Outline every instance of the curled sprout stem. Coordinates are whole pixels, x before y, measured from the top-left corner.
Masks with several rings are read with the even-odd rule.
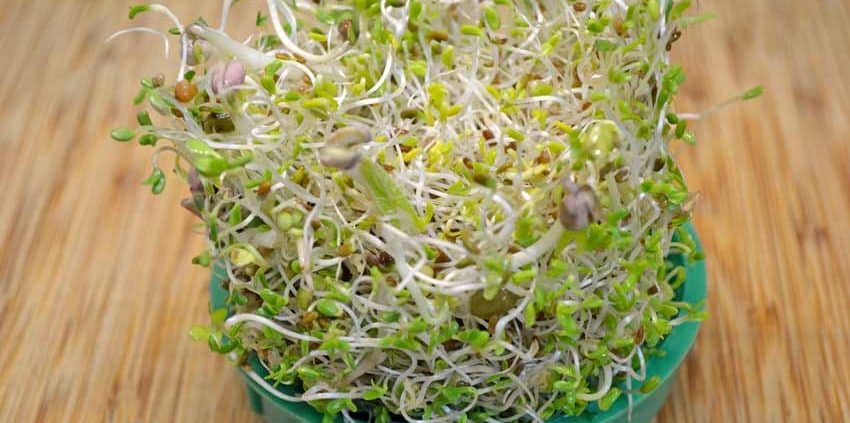
[[[268,16],[258,15],[256,33],[243,42],[230,37],[226,27],[233,0],[222,0],[220,25],[214,28],[199,19],[185,26],[162,4],[135,6],[130,15],[147,10],[168,16],[181,43],[179,75],[174,83],[146,77],[136,101],[147,101],[158,116],[138,113],[139,130],[115,130],[112,138],[157,146],[149,185],[160,193],[165,183],[158,152],[174,151],[177,174],[189,180],[190,196],[181,203],[201,219],[208,245],[194,262],[223,268],[228,310],[212,311],[213,324],[192,334],[239,363],[254,354],[267,372],[248,372],[250,378],[284,401],[305,401],[325,415],[350,421],[399,419],[412,422],[546,421],[556,414],[579,415],[593,403],[604,410],[637,387],[651,389],[646,362],[674,326],[703,317],[701,306],[678,301],[676,291],[684,280],[683,267],[667,258],[676,254],[693,261],[702,256],[683,227],[689,218],[693,196],[669,151],[674,140],[693,141],[686,122],[699,116],[676,113],[673,101],[684,76],[667,52],[691,20],[683,15],[688,2],[621,0],[606,2],[369,0],[324,2],[266,0]],[[169,39],[159,29],[136,27],[115,33],[109,40],[131,32],[149,32]],[[297,396],[277,391],[280,384],[303,387]]]

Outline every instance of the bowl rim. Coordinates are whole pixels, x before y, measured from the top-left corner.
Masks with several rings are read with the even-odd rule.
[[[685,322],[674,327],[657,347],[664,353],[661,357],[650,357],[646,363],[646,379],[657,375],[660,379],[659,387],[670,381],[694,345],[701,323],[697,322]],[[667,259],[679,265],[686,265],[686,280],[677,292],[681,300],[692,304],[705,301],[707,297],[706,259],[686,263],[683,256],[671,256]],[[628,395],[621,395],[607,411],[594,410],[590,407],[581,414],[576,416],[555,415],[547,423],[597,423],[621,421],[630,409]],[[255,392],[259,392],[266,401],[270,401],[279,407],[285,409],[307,421],[322,422],[322,415],[304,402],[294,402],[283,400],[255,381],[243,367],[238,367],[239,372],[245,381]],[[212,310],[225,307],[225,293],[219,282],[224,278],[223,269],[214,264],[211,274],[210,283],[210,306]],[[654,395],[654,391],[646,394],[631,394],[631,406],[634,410]],[[255,356],[250,356],[248,362],[254,373],[263,378],[267,373]],[[698,251],[703,251],[700,240],[692,223],[688,222],[684,226],[695,242]],[[281,393],[288,395],[297,395],[297,389],[286,386],[277,388]]]

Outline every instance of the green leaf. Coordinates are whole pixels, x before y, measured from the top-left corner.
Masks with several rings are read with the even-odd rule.
[[[464,331],[457,334],[456,338],[461,341],[466,343],[473,347],[473,349],[479,350],[484,348],[490,340],[490,336],[489,332],[482,330],[470,329]]]
[[[192,339],[196,341],[203,341],[207,340],[212,332],[209,328],[201,326],[195,326],[190,330],[189,334]]]
[[[316,310],[323,315],[329,317],[339,317],[343,314],[343,310],[339,306],[336,301],[328,299],[319,299],[316,304]]]
[[[499,30],[501,27],[501,21],[497,11],[491,7],[485,7],[483,10],[484,20],[489,27],[494,30]]]
[[[256,258],[251,252],[244,248],[236,247],[230,250],[229,254],[229,258],[233,265],[239,267],[248,265],[256,262]]]
[[[133,130],[126,128],[117,128],[112,130],[110,134],[114,141],[125,142],[132,140],[135,136],[135,132]]]
[[[204,267],[209,267],[212,261],[209,250],[204,250],[202,253],[192,259],[192,263]]]
[[[657,376],[653,376],[646,380],[640,388],[640,393],[647,394],[653,391],[659,385],[661,381],[660,377],[656,375]]]
[[[679,24],[682,29],[687,28],[688,26],[702,23],[706,21],[714,19],[717,16],[713,13],[709,12],[700,15],[694,16],[685,17],[680,20]]]
[[[598,406],[600,410],[605,411],[611,407],[621,394],[621,389],[613,387],[598,401]]]
[[[147,97],[149,90],[143,87],[140,90],[137,94],[133,99],[133,103],[134,105],[138,105],[142,103]]]
[[[232,226],[236,225],[242,221],[241,204],[237,203],[230,211],[228,218],[228,223]]]
[[[419,77],[425,77],[427,73],[427,62],[420,60],[414,60],[409,63],[409,68],[411,72],[415,75]]]
[[[155,146],[158,140],[158,138],[153,134],[149,133],[142,135],[139,139],[139,144],[142,145],[148,145]]]
[[[670,20],[675,20],[682,16],[683,13],[689,8],[691,4],[691,0],[682,0],[671,7],[670,12]]]
[[[229,163],[217,152],[202,141],[195,139],[191,139],[185,142],[185,148],[189,151],[191,161],[196,168],[203,176],[212,177],[216,177],[226,170],[230,167]]]
[[[448,401],[453,404],[459,401],[463,395],[473,396],[475,392],[475,388],[468,386],[462,386],[458,387],[444,387],[440,390],[440,394]]]
[[[483,29],[478,26],[466,24],[461,26],[460,30],[462,34],[470,36],[477,36],[479,37],[484,35]]]
[[[597,51],[602,52],[607,52],[615,50],[617,48],[617,44],[611,41],[602,39],[597,39],[595,42],[595,47]]]
[[[753,88],[752,88],[744,93],[739,97],[743,100],[747,100],[754,99],[761,96],[764,92],[764,90],[762,86],[757,86]]]
[[[223,326],[224,322],[228,316],[228,312],[226,308],[220,308],[211,312],[210,315],[211,321],[214,326]]]
[[[157,168],[154,168],[151,175],[142,183],[146,185],[150,185],[153,193],[156,194],[160,194],[163,190],[165,186],[165,176],[161,169]]]
[[[268,17],[263,15],[260,11],[258,11],[256,16],[255,25],[258,27],[264,25],[267,20]]]
[[[130,6],[128,16],[129,19],[134,19],[138,14],[149,10],[151,8],[146,4],[142,4],[138,5]]]
[[[400,216],[406,225],[418,233],[422,232],[427,224],[418,215],[412,204],[395,182],[382,166],[376,164],[370,160],[362,160],[359,166],[360,173],[363,182],[371,193],[380,211],[385,214],[395,214]]]
[[[326,351],[332,354],[344,353],[350,350],[350,344],[337,338],[333,337],[333,338],[326,340],[320,345],[319,349]]]
[[[137,114],[137,120],[140,125],[145,126],[152,126],[152,122],[150,117],[147,111],[142,111]]]
[[[372,401],[382,397],[386,394],[387,388],[383,386],[379,386],[373,384],[372,387],[363,394],[363,399],[368,401]]]

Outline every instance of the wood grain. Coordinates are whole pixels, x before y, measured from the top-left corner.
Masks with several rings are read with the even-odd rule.
[[[0,219],[0,422],[106,421],[178,422],[253,421],[237,378],[222,359],[186,336],[189,326],[206,321],[207,271],[189,264],[201,245],[190,216],[177,206],[184,189],[176,184],[156,199],[139,183],[149,170],[147,150],[109,142],[108,128],[132,122],[134,110],[128,105],[140,76],[175,68],[164,61],[158,39],[138,35],[104,46],[104,37],[125,25],[127,1],[43,0],[4,0],[0,9],[0,183],[4,197]],[[702,110],[759,83],[767,89],[762,99],[728,108],[696,128],[701,143],[677,151],[693,187],[703,193],[696,221],[708,256],[711,318],[705,325],[659,422],[837,422],[850,420],[850,317],[850,113],[850,25],[850,6],[846,0],[702,0],[699,11],[716,11],[720,19],[687,31],[674,52],[689,74],[679,110]],[[218,2],[171,1],[179,17],[217,16]],[[259,1],[241,4],[233,18],[251,23]],[[143,16],[140,23],[168,26],[153,16]]]

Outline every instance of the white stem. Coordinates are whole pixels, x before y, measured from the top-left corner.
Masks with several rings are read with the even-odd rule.
[[[240,314],[236,314],[228,318],[225,322],[225,327],[229,328],[238,323],[243,322],[248,322],[266,326],[292,339],[300,340],[310,342],[321,342],[320,338],[317,338],[292,331],[281,326],[275,322],[267,318],[254,314],[242,313]]]
[[[221,17],[220,22],[219,31],[224,31],[228,18],[230,9],[232,4],[232,0],[223,0],[222,4]]]
[[[273,26],[278,37],[283,45],[292,53],[300,56],[309,62],[324,63],[336,59],[340,53],[340,49],[336,49],[323,55],[315,55],[304,50],[297,46],[287,34],[281,24],[275,0],[267,0],[268,7]],[[348,46],[346,43],[343,47]]]
[[[120,36],[130,33],[141,32],[148,33],[160,36],[163,39],[165,47],[165,55],[167,59],[170,51],[170,46],[168,38],[166,34],[147,27],[134,27],[123,30],[117,32],[109,36],[105,41],[105,43],[108,43]]]
[[[511,258],[511,266],[514,271],[523,266],[536,261],[542,256],[553,249],[556,245],[564,231],[564,229],[559,222],[555,222],[551,228],[535,243],[529,247],[521,251],[514,254]]]
[[[207,27],[203,27],[199,25],[191,25],[187,30],[195,35],[204,39],[217,48],[226,53],[234,56],[244,66],[249,69],[261,69],[273,62],[273,58],[269,57],[254,49],[232,39],[222,32]]]

